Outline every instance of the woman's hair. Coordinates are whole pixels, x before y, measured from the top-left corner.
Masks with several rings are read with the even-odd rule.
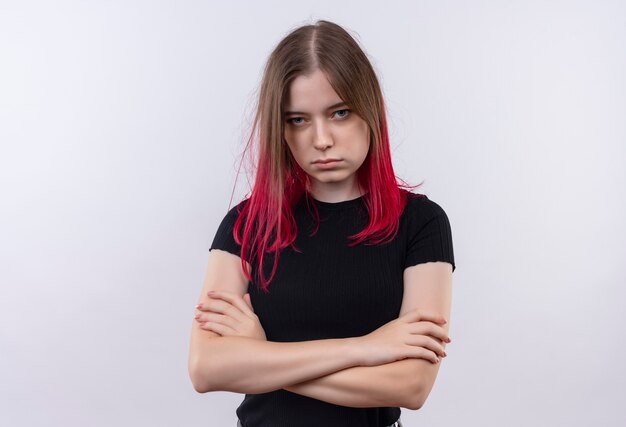
[[[310,209],[311,205],[319,227],[319,214],[311,201],[309,177],[295,161],[284,139],[284,104],[289,94],[290,83],[298,76],[307,76],[319,69],[323,72],[334,90],[349,107],[368,124],[370,132],[370,148],[365,160],[357,172],[357,183],[367,193],[363,196],[369,215],[369,224],[359,233],[350,237],[353,241],[350,246],[369,241],[364,244],[377,244],[394,238],[398,230],[399,220],[407,201],[408,190],[422,185],[410,186],[403,181],[398,182],[393,171],[384,101],[378,79],[365,53],[347,31],[333,22],[318,20],[315,24],[302,26],[292,31],[280,41],[270,55],[264,69],[252,130],[243,154],[254,148],[254,136],[258,132],[258,159],[253,187],[249,198],[243,201],[238,209],[239,214],[234,226],[234,239],[241,247],[242,268],[247,278],[253,280],[251,272],[247,271],[245,261],[249,261],[252,267],[256,266],[257,282],[265,293],[276,272],[279,251],[287,245],[298,251],[294,244],[297,232],[293,209],[301,197],[306,197]],[[268,260],[274,263],[268,278],[263,277],[264,265]]]

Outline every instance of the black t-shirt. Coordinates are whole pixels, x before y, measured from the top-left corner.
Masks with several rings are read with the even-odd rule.
[[[251,282],[248,289],[253,307],[264,329],[268,341],[290,342],[362,336],[399,317],[403,294],[403,273],[406,267],[431,261],[447,261],[455,267],[450,223],[444,209],[426,196],[409,193],[406,207],[401,217],[398,233],[392,241],[382,245],[367,245],[363,243],[350,247],[348,237],[362,231],[369,219],[363,196],[356,199],[334,203],[323,202],[313,199],[320,216],[319,228],[314,236],[309,236],[316,225],[303,197],[294,209],[298,232],[295,244],[300,253],[288,247],[281,250],[275,277],[269,284],[269,293],[262,292],[255,282]],[[356,408],[336,405],[281,389],[267,393],[246,395],[236,412],[244,427],[317,427],[321,426],[362,427],[378,427],[387,426],[397,421],[401,413],[400,407]],[[234,242],[233,227],[238,215],[237,207],[247,202],[247,198],[229,211],[219,226],[210,249],[221,249],[240,256],[240,246]],[[268,257],[264,270],[267,279],[273,263],[273,257]]]

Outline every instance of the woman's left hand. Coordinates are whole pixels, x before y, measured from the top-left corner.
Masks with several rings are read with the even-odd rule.
[[[254,312],[248,292],[242,297],[234,293],[226,291],[214,291],[208,294],[209,300],[196,306],[197,310],[195,320],[199,322],[201,329],[210,330],[223,336],[234,336],[247,337],[262,340],[266,340],[265,332],[258,317]]]

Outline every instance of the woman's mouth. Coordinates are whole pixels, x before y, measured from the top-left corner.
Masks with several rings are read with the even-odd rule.
[[[329,169],[334,167],[339,164],[342,161],[340,160],[332,159],[330,159],[326,160],[313,162],[315,166],[321,169]]]

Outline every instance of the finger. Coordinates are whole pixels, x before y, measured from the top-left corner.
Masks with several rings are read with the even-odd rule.
[[[230,316],[234,318],[239,318],[244,314],[238,308],[225,299],[214,293],[211,293],[209,299],[205,302],[197,306],[198,310],[205,312],[212,312],[225,314]]]
[[[222,299],[218,298],[209,298],[209,300],[197,306],[197,309],[202,312],[212,312],[225,314],[232,315],[241,314],[239,310],[234,307],[228,302]]]
[[[410,324],[409,328],[409,332],[412,334],[429,335],[435,338],[447,343],[451,342],[447,332],[443,327],[429,321],[418,321]]]
[[[447,355],[443,346],[441,342],[429,336],[425,335],[411,335],[409,339],[405,343],[415,346],[420,346],[432,351],[437,355],[441,357],[446,357]]]
[[[218,323],[228,327],[234,330],[237,330],[235,320],[229,316],[211,312],[207,313],[201,312],[195,315],[195,320],[201,324],[206,323],[204,322]]]
[[[200,328],[206,330],[210,330],[219,334],[223,336],[230,336],[235,335],[235,331],[225,325],[219,323],[211,322],[206,322],[201,324],[200,323]]]
[[[217,307],[226,308],[228,304],[224,299],[219,298],[217,294],[214,293],[217,291],[211,291],[207,294],[208,298],[207,299],[197,304],[195,307],[198,310],[207,312],[216,309]],[[214,304],[219,301],[223,302],[223,304]]]
[[[447,320],[442,316],[431,311],[427,311],[420,308],[417,308],[406,313],[403,317],[406,317],[406,321],[415,321],[426,320],[431,321],[438,324],[446,324]]]
[[[216,305],[212,305],[217,301],[219,300],[209,298],[207,301],[198,304],[195,308],[200,311],[207,312],[212,311],[210,310],[215,310]]]
[[[416,347],[412,347],[413,351],[411,357],[415,358],[419,358],[427,360],[434,364],[439,363],[440,359],[437,354],[423,347],[418,346]]]
[[[211,291],[208,295],[213,298],[218,298],[222,299],[237,308],[243,313],[249,316],[250,315],[254,314],[244,301],[242,297],[237,294],[231,292],[225,291]]]

